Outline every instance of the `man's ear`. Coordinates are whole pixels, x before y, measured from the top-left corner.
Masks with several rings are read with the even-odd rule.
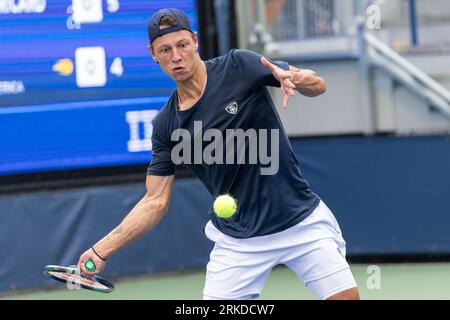
[[[198,50],[198,45],[199,47],[198,41],[197,32],[193,32],[192,37],[193,35],[193,40],[196,47],[196,50]]]
[[[159,64],[159,62],[156,57],[154,53],[154,50],[151,44],[150,43],[147,47],[147,48],[151,55],[154,61],[158,64]]]

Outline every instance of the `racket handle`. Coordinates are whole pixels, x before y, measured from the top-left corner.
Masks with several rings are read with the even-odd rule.
[[[94,271],[96,268],[96,266],[93,260],[91,259],[86,261],[85,261],[84,265],[86,269],[86,270],[90,271]]]

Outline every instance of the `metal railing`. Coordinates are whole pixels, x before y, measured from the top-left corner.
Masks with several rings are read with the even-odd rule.
[[[373,35],[364,31],[364,28],[360,25],[359,30],[361,57],[362,61],[369,67],[373,65],[381,69],[408,88],[426,102],[438,110],[450,120],[450,92],[444,87],[425,73],[396,52]]]
[[[336,4],[335,0],[286,0],[284,6],[279,15],[279,18],[274,21],[272,25],[268,26],[268,30],[273,37],[275,41],[287,41],[307,39],[334,36],[339,34],[339,25],[335,8]]]
[[[266,0],[236,0],[235,5],[238,24],[239,46],[243,48],[248,48],[256,51],[263,52],[268,43],[276,43],[291,42],[321,38],[340,36],[348,33],[348,26],[352,23],[353,15],[353,0],[273,0],[283,4],[279,5],[276,14],[267,9],[268,3]]]

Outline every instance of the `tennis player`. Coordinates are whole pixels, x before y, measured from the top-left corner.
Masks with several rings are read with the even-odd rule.
[[[152,160],[148,168],[146,184],[147,193],[117,227],[81,255],[78,266],[84,274],[91,275],[101,272],[110,256],[155,226],[167,211],[174,179],[175,163],[179,160],[172,151],[179,141],[173,133],[183,130],[194,138],[199,135],[198,124],[203,132],[212,129],[220,133],[241,129],[245,132],[250,129],[275,132],[265,147],[278,152],[277,163],[263,175],[262,169],[268,163],[237,163],[218,161],[209,164],[193,156],[183,163],[199,177],[213,197],[227,193],[237,198],[238,211],[231,219],[221,219],[210,210],[210,219],[204,229],[206,236],[216,244],[210,255],[203,294],[205,299],[252,299],[258,297],[273,267],[282,263],[292,269],[318,299],[359,299],[358,289],[345,257],[345,243],[336,219],[321,199],[313,192],[301,174],[298,163],[266,86],[280,87],[284,97],[282,105],[287,106],[289,97],[294,95],[294,89],[307,97],[314,97],[326,92],[324,80],[311,70],[300,69],[280,61],[272,62],[251,51],[243,50],[232,50],[226,55],[207,61],[202,61],[198,53],[198,40],[185,13],[177,9],[163,9],[153,15],[148,23],[149,51],[162,70],[176,82],[177,88],[153,122]],[[84,268],[84,262],[92,258],[97,266],[96,271],[90,272]],[[246,152],[251,152],[252,145],[245,143]]]

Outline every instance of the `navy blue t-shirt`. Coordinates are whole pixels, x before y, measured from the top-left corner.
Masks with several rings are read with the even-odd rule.
[[[266,86],[280,86],[278,80],[260,62],[261,56],[251,51],[236,49],[225,55],[205,62],[207,73],[206,87],[202,96],[192,108],[182,111],[178,110],[177,90],[175,91],[153,121],[152,148],[153,157],[147,172],[148,175],[164,176],[173,175],[175,171],[175,165],[171,157],[172,150],[176,149],[174,162],[184,160],[183,165],[195,173],[204,184],[214,198],[219,195],[228,193],[237,199],[238,209],[235,215],[227,220],[216,216],[211,207],[209,214],[213,224],[223,233],[236,238],[246,238],[271,234],[282,231],[302,221],[314,210],[320,200],[310,189],[308,184],[302,177],[297,160]],[[237,132],[239,128],[250,134],[244,144],[238,144],[232,135],[226,140],[227,134]],[[278,161],[271,153],[274,143],[278,143],[279,154]],[[239,154],[238,146],[244,146],[245,158],[237,159]],[[277,66],[287,70],[288,63],[276,61]],[[180,150],[182,143],[193,148]],[[234,150],[234,157],[227,159],[230,154],[230,150]],[[255,163],[255,146],[259,147]],[[227,148],[233,139],[236,143]],[[267,146],[261,148],[263,140]],[[278,162],[278,167],[273,163]],[[266,173],[262,173],[265,167]]]

